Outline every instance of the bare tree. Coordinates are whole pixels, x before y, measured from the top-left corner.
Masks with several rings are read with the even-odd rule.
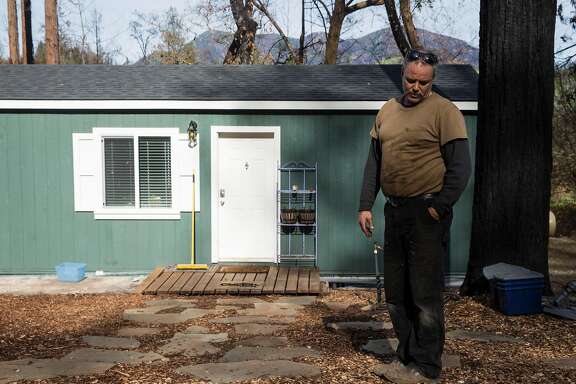
[[[94,46],[96,57],[97,62],[99,63],[103,61],[102,35],[101,29],[102,23],[102,14],[95,8],[92,13],[91,29],[94,35]]]
[[[78,14],[80,27],[79,45],[82,64],[86,64],[86,54],[88,50],[88,32],[85,17],[85,5],[84,0],[68,0],[69,3],[75,7]]]
[[[196,63],[195,51],[193,45],[188,42],[188,35],[189,31],[186,27],[182,16],[175,7],[169,7],[161,17],[152,14],[149,19],[150,23],[157,28],[157,32],[159,36],[159,41],[152,56],[163,64],[192,64]]]
[[[22,64],[33,64],[34,61],[32,32],[31,5],[31,0],[21,0],[22,38]]]
[[[158,34],[158,29],[153,25],[149,23],[145,14],[135,11],[134,14],[135,19],[129,22],[130,36],[136,40],[141,53],[141,57],[144,64],[149,64],[149,51],[154,40]]]
[[[58,22],[58,11],[57,0],[45,0],[45,38],[46,60],[46,64],[59,64],[60,61],[59,56],[59,45]]]
[[[8,14],[8,24],[9,46],[9,63],[14,64],[20,64],[19,55],[19,46],[18,27],[17,8],[16,4],[16,0],[7,0]]]
[[[321,20],[326,32],[326,45],[324,59],[324,64],[336,64],[337,60],[339,45],[345,19],[353,13],[369,7],[383,5],[386,0],[365,0],[361,1],[349,0],[335,0],[328,4],[325,0],[312,0]]]
[[[300,61],[300,55],[295,52],[288,39],[288,38],[283,31],[282,27],[277,23],[275,19],[270,13],[265,5],[259,0],[254,0],[254,4],[257,9],[261,12],[268,18],[280,35],[291,57],[293,58],[294,62],[298,63],[303,64],[303,61]],[[302,48],[303,46],[302,42],[301,44]],[[303,37],[300,38],[303,39]]]

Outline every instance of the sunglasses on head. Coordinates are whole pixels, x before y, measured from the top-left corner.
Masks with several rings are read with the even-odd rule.
[[[432,53],[427,52],[423,52],[416,50],[411,50],[407,53],[406,58],[406,62],[411,62],[419,60],[422,61],[427,64],[431,65],[435,65],[438,63],[438,59],[436,55]]]

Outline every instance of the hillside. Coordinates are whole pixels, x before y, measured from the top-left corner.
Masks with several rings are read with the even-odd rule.
[[[367,64],[384,63],[388,61],[396,62],[399,55],[390,28],[385,28],[355,39],[345,39],[340,42],[339,53],[338,64]],[[470,64],[476,68],[478,67],[478,48],[473,47],[461,40],[421,29],[417,31],[424,46],[439,52],[442,62],[463,63]],[[227,32],[217,31],[208,31],[199,35],[192,43],[196,49],[198,64],[221,64],[233,35]],[[256,40],[257,47],[261,56],[267,55],[271,58],[263,62],[273,62],[275,58],[280,57],[280,62],[285,61],[287,57],[283,42],[278,34],[258,34]],[[319,42],[306,50],[306,64],[321,64],[323,59],[323,49],[324,33],[314,33],[306,35],[305,42]],[[294,48],[298,48],[298,39],[290,37],[290,42]]]

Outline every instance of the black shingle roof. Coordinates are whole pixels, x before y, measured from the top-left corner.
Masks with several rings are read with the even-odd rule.
[[[144,66],[64,65],[0,65],[0,100],[204,100],[209,101],[232,100],[323,101],[376,101],[387,100],[401,93],[400,65],[327,65],[305,66],[288,65],[268,66],[263,65],[243,66],[216,65]],[[477,101],[477,76],[473,67],[466,65],[439,65],[435,87],[437,92],[453,101]]]

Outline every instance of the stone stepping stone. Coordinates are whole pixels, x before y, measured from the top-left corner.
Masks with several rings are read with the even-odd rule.
[[[216,310],[225,311],[232,311],[230,310],[237,311],[243,308],[238,306],[228,305],[216,305],[215,308]]]
[[[446,337],[450,339],[463,340],[469,340],[483,342],[502,342],[519,343],[523,341],[515,337],[504,335],[500,335],[486,332],[470,331],[457,329],[446,333]]]
[[[123,337],[139,337],[152,335],[156,335],[160,333],[160,330],[155,328],[145,328],[129,327],[125,327],[118,330],[117,335]]]
[[[232,317],[216,319],[209,320],[210,323],[227,324],[284,324],[290,324],[295,322],[297,318],[293,317],[274,318],[263,316],[239,316],[235,317]]]
[[[385,339],[377,339],[369,340],[366,344],[362,346],[362,351],[373,353],[377,355],[396,355],[396,350],[399,344],[398,339],[394,338],[387,338]]]
[[[274,303],[284,303],[289,304],[304,305],[310,305],[316,302],[317,298],[316,296],[281,296],[274,299]]]
[[[172,309],[180,307],[177,305],[152,305],[154,306],[150,306],[138,308],[130,308],[125,310],[123,314],[156,314],[163,311]]]
[[[258,336],[240,341],[237,343],[242,346],[267,347],[277,347],[286,346],[288,343],[288,338],[284,336]]]
[[[317,367],[307,364],[281,360],[279,361],[256,361],[248,361],[228,363],[214,363],[186,366],[176,369],[176,373],[192,375],[200,379],[216,384],[221,384],[230,383],[236,381],[244,381],[254,379],[271,377],[271,376],[291,378],[308,377],[315,377],[321,375],[321,370]]]
[[[576,359],[572,358],[561,358],[557,359],[549,359],[544,361],[544,363],[548,365],[556,368],[569,370],[576,369]]]
[[[114,349],[134,349],[140,347],[140,342],[132,338],[119,337],[97,336],[83,336],[82,339],[85,343],[92,347]]]
[[[87,361],[69,361],[62,359],[20,359],[22,360],[6,361],[0,362],[0,384],[11,383],[22,380],[37,380],[54,378],[60,376],[69,376],[92,375],[101,374],[115,365],[114,363]]]
[[[347,310],[350,306],[350,304],[343,303],[337,302],[324,302],[325,305],[331,310],[337,312],[343,311]]]
[[[461,368],[461,363],[459,355],[442,355],[442,369],[455,368]],[[389,379],[386,374],[392,366],[388,362],[383,364],[379,364],[371,368],[371,371],[376,375],[384,378]],[[415,384],[428,381],[424,381],[416,380],[412,381],[406,378],[405,381],[396,381],[399,383]],[[429,381],[436,383],[440,381]]]
[[[240,297],[238,298],[223,298],[217,299],[217,305],[248,305],[252,305],[256,303],[267,303],[267,302],[259,298],[255,297]]]
[[[220,360],[222,362],[234,362],[256,360],[266,361],[284,359],[291,359],[299,357],[320,357],[320,353],[311,349],[303,347],[284,347],[280,348],[272,347],[249,347],[239,346],[227,352]]]
[[[303,306],[295,304],[287,303],[255,303],[254,308],[237,311],[240,315],[255,316],[269,316],[288,317],[292,317],[297,316],[299,310],[303,308]]]
[[[154,352],[143,353],[134,351],[124,351],[106,350],[90,348],[81,348],[73,351],[61,359],[63,361],[88,362],[96,362],[118,364],[116,363],[132,364],[148,363],[164,359],[164,356]]]
[[[190,357],[200,356],[217,353],[221,350],[210,343],[220,343],[228,340],[228,333],[210,334],[190,334],[178,333],[166,344],[157,350],[158,352],[164,355],[170,356],[171,355],[183,354]]]
[[[284,325],[279,325],[257,324],[238,324],[234,326],[237,335],[251,335],[255,336],[260,335],[272,335],[277,332],[287,329],[288,327]]]
[[[350,322],[342,322],[328,323],[326,327],[338,330],[389,330],[394,328],[391,322],[367,321],[352,321]]]
[[[194,308],[190,308],[178,313],[167,313],[159,314],[143,313],[135,311],[126,310],[123,315],[123,320],[132,321],[139,323],[154,324],[177,324],[192,319],[200,318],[210,314],[222,313],[219,311]]]
[[[396,350],[399,344],[398,339],[394,338],[390,338],[386,339],[377,339],[369,340],[368,343],[362,346],[363,351],[372,353],[381,356],[385,356],[396,355]],[[461,368],[461,361],[459,355],[443,354],[442,357],[442,364],[443,368]]]
[[[205,334],[210,333],[210,330],[208,328],[200,326],[196,326],[194,325],[187,328],[183,331],[183,333],[188,334]]]
[[[441,360],[442,358],[442,365],[443,369],[450,368],[462,368],[462,365],[461,360],[459,355],[445,354],[443,354]]]
[[[159,300],[149,300],[145,302],[144,301],[144,305],[149,306],[162,306],[181,307],[185,307],[189,308],[196,307],[196,301],[194,300],[176,299],[163,299]]]

